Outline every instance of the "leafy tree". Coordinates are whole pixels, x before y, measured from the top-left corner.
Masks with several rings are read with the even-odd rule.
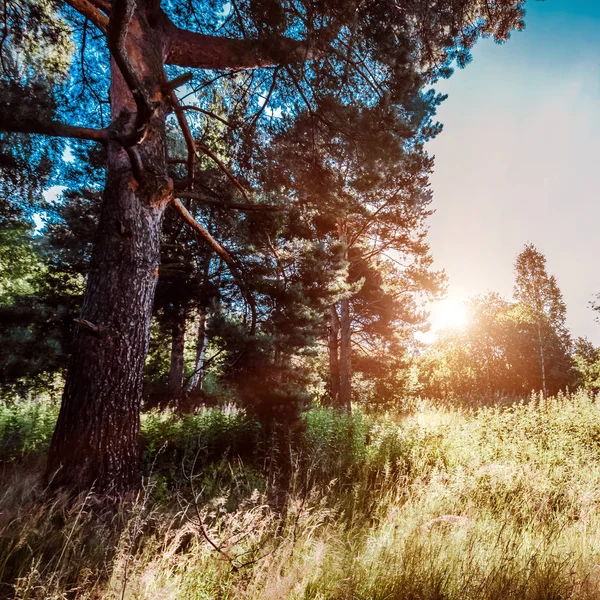
[[[524,397],[535,391],[542,390],[539,347],[537,332],[537,319],[527,305],[509,301],[494,293],[472,299],[469,303],[469,322],[465,330],[450,330],[442,333],[439,339],[429,348],[419,360],[419,378],[424,395],[439,398],[472,398],[479,402],[490,402],[499,395],[517,396]],[[543,327],[542,333],[546,341],[545,366],[547,392],[553,394],[577,383],[571,357],[564,347],[561,337],[549,327]]]
[[[22,289],[0,308],[0,316],[5,327],[0,336],[0,371],[4,388],[22,389],[42,386],[54,380],[66,368],[74,322],[81,299],[89,266],[93,234],[98,220],[99,199],[96,193],[69,193],[66,202],[47,207],[44,234],[31,239],[31,225],[26,239],[30,252],[27,267],[27,289]],[[14,256],[14,245],[8,263],[11,267],[9,273],[12,277],[21,264]],[[32,260],[35,268],[29,266]]]
[[[515,264],[515,279],[514,296],[516,300],[522,304],[530,319],[535,325],[537,339],[542,388],[544,395],[548,395],[547,371],[551,337],[558,344],[558,348],[553,348],[554,353],[563,351],[567,352],[570,346],[570,339],[566,324],[566,307],[555,277],[549,276],[546,270],[546,257],[537,250],[533,244],[527,244],[517,258]]]
[[[580,337],[575,340],[573,356],[574,364],[579,377],[578,383],[585,389],[597,392],[600,388],[600,349],[596,347],[586,338]]]

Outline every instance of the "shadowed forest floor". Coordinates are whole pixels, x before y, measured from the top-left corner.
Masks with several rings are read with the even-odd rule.
[[[342,415],[317,407],[304,414],[303,425],[292,437],[275,430],[269,437],[244,413],[234,409],[208,409],[184,418],[156,412],[143,415],[144,485],[138,496],[118,507],[98,504],[92,496],[82,497],[74,504],[60,498],[46,499],[38,481],[57,409],[48,403],[3,404],[0,409],[1,470],[0,527],[0,596],[8,598],[213,599],[531,599],[600,598],[600,409],[591,397],[581,394],[499,408],[464,410],[420,404],[407,414]]]

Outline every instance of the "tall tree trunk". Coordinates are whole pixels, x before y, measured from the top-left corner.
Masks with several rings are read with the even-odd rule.
[[[194,371],[187,388],[187,392],[192,394],[197,391],[203,389],[204,369],[204,365],[206,353],[206,349],[208,344],[207,327],[207,311],[206,307],[201,307],[199,311],[197,341],[195,366]]]
[[[340,301],[340,383],[339,406],[351,412],[352,380],[351,343],[351,321],[350,314],[349,299],[346,297]]]
[[[340,345],[339,368],[340,378],[339,399],[338,406],[351,412],[352,380],[351,343],[351,326],[350,307],[349,296],[344,296],[340,302]],[[349,260],[348,247],[348,224],[345,220],[340,218],[337,223],[338,235],[340,241],[344,247],[344,257],[347,262]]]
[[[101,493],[122,494],[138,482],[138,438],[144,364],[148,350],[150,321],[158,273],[161,225],[164,210],[171,197],[172,183],[167,174],[165,121],[167,106],[162,96],[164,41],[159,32],[132,23],[127,35],[128,54],[135,59],[134,67],[144,82],[150,98],[156,106],[144,137],[129,154],[117,140],[108,143],[107,177],[100,222],[76,334],[59,416],[49,452],[47,475],[54,486],[66,486],[71,489],[92,489]],[[110,92],[112,127],[122,132],[132,128],[136,113],[136,105],[121,73],[113,60]],[[146,4],[138,3],[140,10],[145,10]],[[147,25],[146,14],[139,19]]]
[[[339,407],[340,380],[339,359],[339,319],[337,313],[336,307],[332,306],[330,309],[328,335],[329,360],[330,390],[330,401],[332,406]]]
[[[183,389],[183,382],[185,366],[184,351],[185,353],[185,337],[187,317],[187,302],[183,302],[175,306],[173,310],[171,355],[168,388],[169,399],[176,402],[180,399]]]
[[[537,327],[538,339],[540,355],[541,366],[542,384],[542,389],[544,398],[548,397],[547,396],[546,373],[545,356],[544,345],[541,331],[541,327],[539,318],[538,316]]]

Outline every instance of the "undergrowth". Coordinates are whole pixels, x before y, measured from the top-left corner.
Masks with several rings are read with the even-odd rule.
[[[30,404],[0,407],[0,450],[3,463],[0,514],[0,596],[21,599],[98,598],[107,599],[262,599],[535,600],[600,598],[600,412],[593,398],[577,394],[545,400],[535,399],[508,407],[468,410],[429,407],[424,403],[410,415],[337,414],[329,409],[313,408],[304,415],[300,435],[289,438],[290,452],[276,446],[285,437],[268,434],[244,412],[233,408],[209,409],[181,418],[169,413],[150,412],[143,417],[144,485],[139,494],[118,507],[101,505],[92,495],[75,502],[43,495],[35,456],[44,455],[56,409]],[[272,455],[288,457],[290,465],[277,471]]]

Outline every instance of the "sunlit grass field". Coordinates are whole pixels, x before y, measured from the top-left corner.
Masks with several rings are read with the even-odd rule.
[[[178,418],[168,413],[147,413],[143,419],[144,485],[139,494],[120,506],[99,503],[91,494],[72,504],[63,498],[48,498],[38,482],[56,408],[35,402],[0,407],[0,454],[3,460],[0,505],[0,596],[8,598],[223,599],[457,599],[600,599],[600,409],[593,399],[583,393],[546,400],[533,399],[510,407],[464,410],[419,403],[406,413],[367,415],[357,409],[351,417],[315,407],[303,416],[304,425],[293,435],[265,434],[258,425],[238,409],[204,409],[198,415]]]

